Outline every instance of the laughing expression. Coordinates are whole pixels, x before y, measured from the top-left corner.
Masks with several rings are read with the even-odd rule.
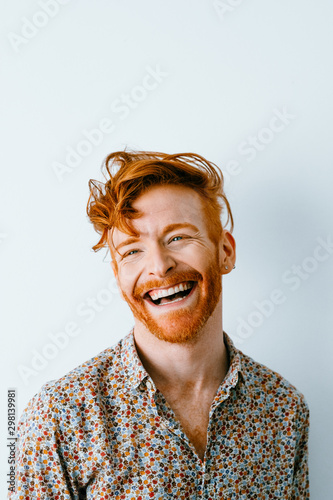
[[[203,209],[201,197],[192,188],[170,185],[172,186],[154,186],[144,193],[133,203],[133,207],[140,211],[142,215],[131,222],[139,237],[134,237],[115,228],[112,234],[110,246],[114,261],[113,266],[119,287],[135,318],[135,328],[144,328],[161,340],[176,343],[181,343],[196,339],[202,328],[215,309],[220,297],[222,287],[221,282],[223,250],[223,244],[217,247],[208,236],[207,220]]]

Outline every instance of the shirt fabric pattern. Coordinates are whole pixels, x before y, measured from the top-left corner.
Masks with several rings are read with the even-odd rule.
[[[224,339],[229,355],[229,370],[219,388],[211,405],[205,456],[202,462],[169,405],[144,368],[136,350],[132,331],[124,339],[71,371],[60,379],[46,383],[30,401],[20,419],[18,427],[18,452],[16,468],[16,491],[8,496],[11,500],[44,499],[50,500],[113,499],[125,500],[168,499],[265,499],[309,499],[308,467],[307,463],[308,445],[309,410],[302,394],[281,376],[236,349],[228,335],[224,331]]]

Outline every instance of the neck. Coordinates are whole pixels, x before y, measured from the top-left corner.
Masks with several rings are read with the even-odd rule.
[[[195,341],[181,344],[164,341],[157,338],[141,323],[137,322],[134,329],[134,338],[139,356],[145,368],[158,388],[177,387],[179,391],[186,390],[190,387],[198,391],[210,390],[220,385],[228,370],[228,355],[223,339],[222,310],[222,296],[219,301],[213,313],[204,326]]]

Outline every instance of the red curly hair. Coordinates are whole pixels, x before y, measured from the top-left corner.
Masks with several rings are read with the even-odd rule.
[[[104,183],[92,179],[88,180],[90,193],[87,205],[87,214],[97,233],[101,235],[97,244],[92,247],[95,252],[108,245],[108,230],[116,227],[122,231],[133,235],[137,235],[130,223],[131,219],[138,218],[141,214],[132,207],[132,203],[145,191],[154,185],[180,185],[194,189],[201,197],[204,202],[204,208],[208,223],[209,234],[213,242],[217,242],[223,230],[221,219],[222,212],[226,207],[227,215],[226,225],[230,222],[230,230],[233,231],[234,223],[230,206],[223,189],[224,180],[221,170],[213,163],[208,161],[200,155],[191,153],[175,154],[168,154],[157,152],[127,151],[118,151],[107,156],[104,164],[106,171],[103,176],[108,180]]]

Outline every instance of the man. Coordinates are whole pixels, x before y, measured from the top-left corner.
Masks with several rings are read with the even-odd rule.
[[[196,154],[169,155],[147,152],[116,152],[106,158],[106,184],[91,180],[87,214],[101,237],[94,250],[109,245],[113,271],[123,298],[128,304],[134,316],[134,329],[115,346],[104,351],[58,380],[47,383],[30,402],[20,421],[16,498],[75,499],[194,499],[309,499],[307,448],[309,411],[303,396],[281,376],[237,350],[222,326],[222,277],[231,272],[235,263],[235,241],[232,235],[233,217],[223,190],[223,178],[218,167]],[[225,214],[227,218],[224,226],[220,220]]]

